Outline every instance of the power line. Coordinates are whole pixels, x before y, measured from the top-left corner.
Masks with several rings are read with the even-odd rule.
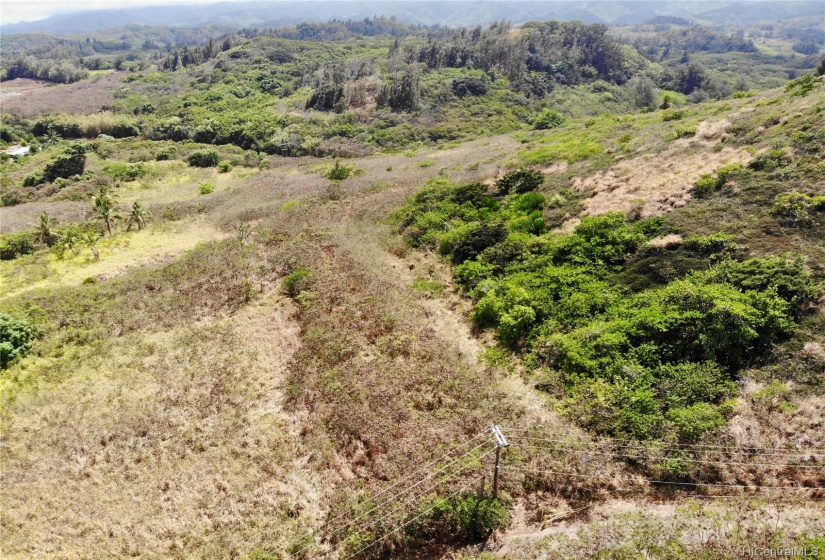
[[[724,484],[700,483],[677,482],[656,480],[645,479],[646,482],[653,484],[676,485],[682,486],[703,487],[738,488],[748,489],[791,490],[804,490],[808,491],[815,490],[825,490],[825,488],[793,486],[772,486],[750,485]],[[577,477],[588,478],[602,478],[602,475],[591,475],[575,473],[554,471],[542,469],[527,469],[510,466],[501,466],[502,469],[518,471]]]
[[[455,477],[461,472],[467,469],[470,465],[465,465],[465,466],[445,480],[437,482],[409,500],[403,503],[396,509],[368,523],[364,526],[360,527],[358,531],[348,536],[350,537],[354,537],[361,534],[369,528],[386,519],[391,517],[391,516],[417,500],[448,480]],[[479,459],[481,459],[493,452],[490,450],[480,456]]]
[[[790,463],[764,463],[742,462],[733,462],[695,459],[684,457],[675,457],[675,459],[683,460],[688,462],[704,464],[714,464],[730,466],[782,467],[793,468],[825,469],[825,464],[821,465],[806,465]],[[602,452],[587,450],[529,445],[517,443],[514,443],[510,446],[524,448],[537,449],[549,451],[574,452],[586,453],[593,455],[638,459],[654,459],[647,455],[635,455],[618,453]]]
[[[390,486],[382,490],[373,496],[374,499],[385,494],[402,483],[419,474],[437,463],[456,451],[472,443],[481,437],[486,436],[485,441],[476,447],[458,457],[456,460],[460,459],[486,444],[490,434],[485,430],[477,435],[423,466],[413,471],[400,479]],[[347,513],[345,512],[324,523],[316,529],[308,531],[287,545],[288,548],[300,542],[304,537],[313,535],[334,522],[346,517]],[[370,513],[383,506],[409,490],[409,487],[393,496],[359,517],[356,520]],[[304,551],[312,545],[307,544],[295,552],[294,555]],[[355,520],[352,520],[328,536],[334,535]],[[455,462],[455,460],[441,469],[442,470]],[[424,480],[433,476],[429,475]]]
[[[383,535],[380,538],[376,539],[357,551],[342,560],[350,560],[389,536],[403,529],[435,508],[437,504],[434,504],[413,518],[402,525]],[[447,496],[446,500],[450,500],[468,487],[466,483],[455,492]]]
[[[645,442],[633,440],[607,438],[597,441],[576,440],[555,438],[543,438],[520,435],[510,435],[510,438],[568,444],[576,444],[584,446],[596,446],[600,444],[608,444],[615,441],[626,442],[631,442],[624,444],[612,444],[619,448],[626,447],[637,448],[643,446]],[[752,451],[771,450],[782,450],[778,448],[740,447],[716,446],[706,446],[691,444],[666,443],[667,447],[658,449],[669,451],[683,451],[688,450],[696,452],[703,451],[720,450],[727,450],[732,453],[747,453]],[[771,456],[797,456],[804,457],[806,456],[825,457],[825,453],[803,452],[798,452],[792,453],[790,449],[783,453],[759,453],[760,455]]]
[[[693,444],[667,443],[670,445],[707,448],[726,449],[759,449],[777,451],[787,450],[786,448],[772,447],[746,446],[742,447],[734,446],[703,444]],[[603,437],[598,441],[610,441],[627,442],[631,444],[641,444],[645,441],[628,438]],[[544,434],[549,433],[544,431],[531,428],[520,428],[502,427],[501,429],[505,431],[526,432],[531,433]],[[821,451],[825,452],[825,448],[816,447],[808,448],[814,451]],[[569,440],[566,441],[580,442],[587,443],[587,440]],[[658,440],[647,440],[655,443]],[[528,437],[515,435],[513,437]]]
[[[423,479],[414,485],[409,487],[381,504],[364,513],[340,527],[336,530],[326,535],[327,540],[344,530],[349,526],[353,525],[356,520],[361,519],[402,495],[419,486],[429,479],[443,471],[470,453],[475,451],[487,443],[485,442],[457,458],[452,462],[433,474]],[[438,481],[413,499],[403,503],[401,507],[397,508],[384,516],[367,524],[367,527],[374,525],[377,522],[395,513],[419,497],[446,481]],[[467,464],[459,469],[456,473],[451,474],[446,480],[454,477],[459,473],[467,469]],[[492,451],[488,451],[480,456],[479,460],[491,452]],[[364,529],[360,530],[352,535],[360,534]]]

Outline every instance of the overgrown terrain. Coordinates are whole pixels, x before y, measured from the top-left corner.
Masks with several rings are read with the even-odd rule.
[[[558,21],[468,29],[427,28],[381,18],[239,32],[146,30],[123,35],[123,53],[106,55],[93,46],[57,43],[94,74],[52,87],[33,80],[4,100],[0,258],[0,395],[2,399],[1,550],[10,558],[278,558],[430,556],[729,558],[743,547],[803,547],[825,554],[825,431],[825,316],[825,87],[820,54],[799,52],[821,38],[789,23],[748,32],[687,26],[671,17],[620,29]],[[490,493],[494,449],[489,426],[500,425],[511,445],[503,450],[497,498]],[[127,60],[143,33],[156,42],[153,55]],[[23,37],[16,38],[20,53],[41,53]],[[746,77],[735,69],[744,59],[756,69]],[[767,52],[767,41],[793,57]]]

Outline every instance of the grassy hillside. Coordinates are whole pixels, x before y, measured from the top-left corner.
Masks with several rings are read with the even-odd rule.
[[[4,554],[12,558],[261,558],[370,557],[407,554],[481,556],[478,541],[509,557],[539,558],[551,551],[583,557],[727,558],[741,545],[822,547],[825,439],[823,283],[825,279],[825,84],[812,74],[775,89],[690,104],[673,92],[676,106],[641,110],[631,100],[634,87],[591,80],[555,87],[539,99],[520,94],[516,81],[468,68],[435,67],[420,74],[420,110],[382,107],[315,110],[331,58],[348,77],[343,84],[380,94],[392,39],[316,43],[260,36],[175,72],[144,72],[100,85],[117,100],[109,113],[19,117],[5,122],[9,139],[43,148],[21,159],[4,161],[0,276],[2,455],[0,530]],[[489,498],[492,446],[478,436],[495,423],[504,427],[512,446],[503,452],[499,500]],[[400,500],[382,506],[388,488],[409,489],[419,472],[443,473]],[[486,83],[484,96],[458,96],[453,81],[468,89]],[[299,67],[314,65],[313,81],[300,86]],[[475,497],[484,473],[487,497]]]

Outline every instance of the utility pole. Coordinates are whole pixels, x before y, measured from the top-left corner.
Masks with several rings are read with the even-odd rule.
[[[496,451],[492,494],[493,498],[497,498],[498,492],[499,466],[500,462],[500,453],[502,448],[509,446],[509,444],[500,429],[497,425],[493,425],[491,429],[493,434],[496,439]]]

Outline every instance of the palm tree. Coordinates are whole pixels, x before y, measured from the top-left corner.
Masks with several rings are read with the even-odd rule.
[[[96,246],[98,241],[100,240],[100,234],[96,232],[88,232],[83,233],[80,239],[84,245],[88,247],[91,251],[93,255],[95,261],[99,261],[99,253]]]
[[[127,231],[130,231],[133,225],[137,225],[139,231],[145,227],[146,223],[146,219],[151,217],[151,213],[138,201],[135,201],[132,206],[129,213],[127,223]]]
[[[62,256],[63,251],[68,249],[75,255],[79,254],[76,248],[82,241],[82,232],[75,226],[68,226],[62,233],[59,238],[59,241],[56,246]]]
[[[37,227],[38,236],[38,240],[49,247],[53,245],[57,236],[53,229],[58,224],[58,220],[52,217],[45,211],[40,214],[40,221]]]
[[[49,125],[46,138],[45,143],[49,145],[53,145],[58,143],[62,140],[62,136],[55,131],[53,125]]]
[[[108,233],[111,235],[112,231],[112,225],[122,217],[112,195],[110,190],[105,186],[101,186],[98,195],[94,196],[92,204],[95,214],[95,218],[101,221],[105,224]]]

